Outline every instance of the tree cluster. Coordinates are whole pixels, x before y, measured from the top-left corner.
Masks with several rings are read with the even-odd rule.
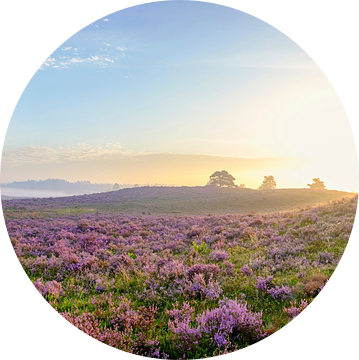
[[[222,170],[223,171],[217,171],[212,174],[209,181],[206,185],[209,186],[225,187],[236,188],[240,187],[241,188],[245,188],[245,185],[241,183],[239,186],[234,183],[235,178],[226,171]],[[264,179],[262,183],[259,187],[259,191],[260,190],[276,189],[276,183],[273,175],[264,176]],[[312,189],[325,189],[324,182],[318,178],[314,178],[312,184],[306,184]]]

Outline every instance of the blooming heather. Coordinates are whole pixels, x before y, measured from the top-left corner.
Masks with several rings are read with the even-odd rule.
[[[154,358],[201,358],[223,354],[240,349],[254,343],[283,326],[300,313],[321,290],[341,258],[350,235],[356,211],[357,197],[345,198],[325,204],[284,212],[264,214],[192,215],[153,215],[146,214],[128,215],[115,211],[118,193],[114,192],[54,199],[19,199],[3,201],[5,220],[10,239],[20,263],[38,291],[71,323],[89,335],[106,344],[131,353]],[[127,195],[121,201],[133,200],[130,192],[123,192]]]
[[[294,319],[297,316],[307,307],[308,303],[307,301],[302,299],[298,307],[296,301],[296,299],[294,302],[290,302],[291,307],[285,308],[282,310],[287,314],[290,319]]]
[[[216,250],[212,252],[211,252],[210,256],[211,260],[216,261],[221,261],[229,259],[229,257],[228,253],[224,250]]]

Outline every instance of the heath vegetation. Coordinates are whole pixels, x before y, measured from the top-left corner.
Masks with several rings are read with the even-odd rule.
[[[6,224],[11,241],[23,268],[42,296],[68,321],[89,335],[106,344],[132,353],[155,358],[203,358],[222,354],[246,347],[272,334],[297,316],[319,293],[330,277],[342,256],[353,226],[358,196],[349,196],[322,204],[307,206],[288,211],[266,213],[181,215],[175,214],[152,215],[146,210],[133,215],[105,210],[109,194],[115,193],[52,199],[3,200]],[[140,188],[131,191],[146,192]]]

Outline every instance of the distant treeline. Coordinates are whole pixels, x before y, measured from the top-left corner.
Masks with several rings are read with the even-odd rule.
[[[21,181],[19,182],[15,181],[11,183],[7,184],[2,184],[2,187],[8,187],[20,189],[46,190],[64,191],[67,192],[90,193],[108,191],[112,191],[113,184],[108,183],[100,184],[93,184],[89,181],[84,181],[70,182],[65,180],[55,179],[49,179],[45,180],[38,180],[40,181],[33,180]]]
[[[65,180],[57,179],[48,179],[46,180],[39,180],[15,181],[11,183],[1,184],[2,187],[6,187],[19,189],[38,190],[43,190],[60,191],[72,193],[77,193],[81,194],[103,192],[111,191],[119,189],[136,187],[149,186],[172,186],[174,185],[158,184],[160,183],[150,184],[151,183],[143,184],[117,184],[116,188],[114,188],[114,184],[108,183],[93,184],[89,181],[84,181],[70,182]]]

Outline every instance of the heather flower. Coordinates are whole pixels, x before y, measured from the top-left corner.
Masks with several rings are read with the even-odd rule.
[[[123,332],[119,332],[114,329],[101,328],[98,320],[94,315],[90,313],[85,312],[78,316],[76,314],[66,313],[61,313],[62,316],[80,330],[94,338],[108,345],[116,348],[120,348],[125,351],[132,352],[132,350],[136,344],[132,339],[132,329],[127,329]]]
[[[290,305],[292,305],[288,308],[284,308],[283,310],[288,316],[291,320],[295,318],[297,316],[307,307],[308,303],[307,301],[302,299],[300,304],[299,307],[297,307],[296,300],[294,302],[290,302]]]
[[[187,270],[187,275],[190,281],[191,280],[192,280],[195,275],[198,274],[203,274],[204,278],[207,280],[211,277],[216,277],[219,272],[219,268],[218,265],[214,264],[196,264],[192,266]]]
[[[199,328],[202,334],[204,333],[212,336],[215,344],[219,347],[224,347],[230,342],[240,341],[243,344],[247,343],[251,344],[259,340],[265,336],[262,321],[262,313],[253,313],[247,309],[247,304],[244,302],[239,302],[236,300],[231,300],[225,299],[219,302],[219,307],[212,310],[207,310],[197,317],[198,328]]]
[[[193,312],[194,314],[195,309],[189,305],[188,301],[183,303],[181,308],[179,310],[179,305],[177,301],[174,305],[173,303],[173,309],[171,310],[166,310],[166,314],[170,316],[171,318],[180,322],[185,321],[185,319],[191,319]]]
[[[321,252],[318,254],[319,256],[318,262],[321,264],[330,264],[334,259],[334,254],[332,253],[325,252]]]
[[[270,276],[266,279],[263,278],[259,276],[257,279],[257,284],[255,286],[258,290],[265,291],[267,290],[271,283],[273,279],[273,276]]]
[[[203,230],[201,228],[194,226],[196,227],[194,227],[187,233],[187,237],[191,238],[194,237],[199,236],[202,232]]]
[[[240,272],[244,275],[248,276],[252,276],[253,275],[253,271],[251,270],[247,264],[245,264],[240,270]]]
[[[168,330],[176,335],[176,340],[174,344],[175,347],[184,352],[190,351],[195,349],[198,342],[202,335],[200,329],[197,327],[192,327],[191,322],[192,320],[190,316],[188,316],[182,319],[177,318],[173,320],[169,320],[168,325]]]
[[[164,280],[169,280],[178,279],[184,276],[185,274],[185,267],[182,261],[176,260],[172,260],[174,261],[169,261],[167,262],[160,268],[159,273],[159,278],[160,278]],[[191,272],[189,276],[191,276],[193,272]]]
[[[44,272],[47,266],[47,257],[43,255],[38,257],[37,257],[31,266],[31,272],[34,274],[38,274]]]
[[[228,344],[221,348],[219,347],[214,351],[213,356],[218,356],[231,353],[232,352],[238,351],[238,347],[237,343],[234,347],[232,344]]]
[[[223,250],[215,250],[210,253],[210,258],[215,261],[219,261],[228,260],[229,258],[229,256],[227,252]]]
[[[307,273],[305,272],[307,271],[302,271],[298,273],[297,272],[296,277],[300,279],[305,277]]]
[[[267,293],[271,295],[273,299],[278,299],[285,300],[289,298],[291,296],[292,292],[291,288],[287,286],[283,286],[283,285],[280,287],[277,286],[267,290]]]
[[[255,218],[251,221],[249,223],[250,226],[257,225],[255,226],[260,226],[264,224],[264,222],[263,218],[258,216],[258,217]]]
[[[159,300],[160,296],[159,292],[161,289],[160,285],[155,279],[145,280],[146,287],[142,290],[142,293],[139,293],[138,296],[141,299],[153,300],[154,301]]]
[[[58,299],[62,292],[62,285],[56,281],[50,281],[43,283],[41,279],[37,279],[34,283],[34,285],[41,295],[47,299]]]
[[[89,221],[85,219],[82,219],[77,222],[77,227],[82,230],[84,230],[90,225]]]
[[[212,280],[212,276],[206,281],[203,274],[201,273],[199,274],[195,274],[192,280],[188,280],[186,285],[184,289],[184,293],[191,297],[196,298],[202,299],[207,298],[213,300],[219,297],[222,291],[218,283]]]
[[[128,329],[130,328],[142,330],[149,330],[154,322],[154,318],[156,314],[158,309],[155,305],[151,305],[148,307],[141,306],[135,310],[132,308],[132,304],[130,300],[124,298],[119,305],[111,310],[109,322],[110,325],[120,329]]]
[[[228,276],[231,275],[233,275],[234,271],[234,265],[230,261],[226,260],[222,262],[222,272]]]

